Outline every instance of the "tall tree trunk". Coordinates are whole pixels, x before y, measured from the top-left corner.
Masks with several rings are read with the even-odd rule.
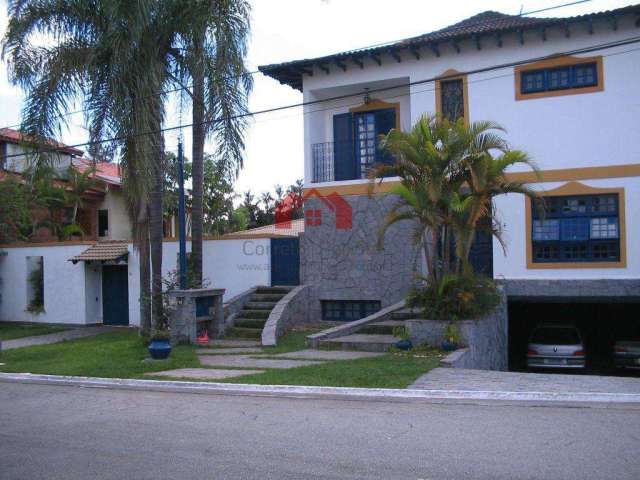
[[[204,148],[206,128],[204,124],[205,118],[204,93],[204,76],[202,64],[196,61],[193,76],[192,137],[192,200],[191,223],[191,235],[192,239],[191,262],[193,270],[193,281],[196,286],[201,286],[203,274],[202,258],[203,238],[203,174]],[[198,59],[198,47],[193,54]]]
[[[422,243],[424,256],[425,256],[425,260],[427,271],[427,277],[433,279],[435,274],[434,266],[433,261],[433,250],[429,240],[429,234],[426,230],[423,235],[423,239]]]
[[[153,176],[149,210],[150,214],[150,252],[152,272],[151,291],[153,324],[155,329],[165,329],[169,326],[165,324],[163,308],[162,281],[162,261],[163,239],[163,183],[165,171],[164,150],[164,145],[162,134],[158,134],[154,142],[155,156],[152,172]]]
[[[151,306],[150,287],[149,226],[148,207],[145,201],[141,201],[138,206],[138,212],[136,222],[136,231],[139,259],[139,274],[140,292],[139,296],[140,308],[140,335],[149,335],[151,328]]]

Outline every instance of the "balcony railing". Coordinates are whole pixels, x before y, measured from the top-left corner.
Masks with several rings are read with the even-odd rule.
[[[382,151],[379,147],[379,140],[372,140],[375,144],[369,147],[363,147],[358,157],[353,142],[328,142],[312,144],[312,183],[330,182],[337,180],[350,180],[366,178],[368,169],[377,164],[394,162],[392,157]],[[339,169],[338,175],[335,169]]]

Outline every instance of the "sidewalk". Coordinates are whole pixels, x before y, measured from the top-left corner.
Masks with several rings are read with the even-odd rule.
[[[0,373],[0,382],[70,386],[122,390],[220,395],[229,395],[329,400],[349,400],[395,402],[500,405],[544,406],[598,408],[625,408],[640,409],[640,393],[587,393],[553,392],[468,391],[437,389],[390,389],[368,388],[318,387],[268,385],[234,384],[186,381],[172,381],[115,379],[10,373]]]
[[[558,374],[491,371],[448,368],[436,368],[422,376],[408,388],[412,389],[427,390],[439,389],[469,392],[500,392],[527,393],[600,394],[632,394],[640,396],[640,378],[568,374]]]
[[[27,337],[12,340],[8,340],[0,342],[0,351],[33,346],[59,343],[64,341],[77,339],[114,331],[123,327],[99,326],[85,327],[37,336]]]

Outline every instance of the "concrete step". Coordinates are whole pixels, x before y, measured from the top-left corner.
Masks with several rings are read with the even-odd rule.
[[[239,317],[246,318],[266,319],[269,317],[270,311],[271,310],[250,310],[245,308],[239,312]]]
[[[328,346],[333,348],[338,347],[344,350],[356,350],[374,352],[385,352],[397,342],[401,339],[392,335],[383,335],[363,334],[357,333],[353,334],[320,341],[320,345]]]
[[[398,310],[391,313],[391,319],[396,320],[405,320],[412,319],[420,317],[421,313],[419,309],[405,308]]]
[[[393,330],[398,327],[404,327],[406,323],[402,320],[387,320],[383,321],[375,322],[367,324],[359,330],[356,333],[363,334],[389,335],[393,335]]]
[[[286,294],[276,293],[253,293],[250,298],[250,303],[257,302],[271,302],[276,303],[283,298]]]
[[[262,334],[262,328],[250,328],[234,327],[230,327],[226,329],[226,338],[251,339],[260,339]]]
[[[267,319],[242,318],[236,318],[234,321],[234,327],[242,328],[259,329],[263,329]]]
[[[245,303],[245,308],[251,310],[266,310],[270,311],[276,306],[277,302],[264,302],[260,301],[254,302],[255,301],[251,301],[246,304]]]
[[[223,352],[227,349],[232,348],[244,348],[257,347],[261,346],[261,343],[254,340],[232,339],[214,339],[209,341],[209,347],[212,347]]]
[[[289,286],[272,286],[270,287],[264,286],[257,287],[257,288],[255,293],[260,294],[286,294],[290,292],[295,287]]]

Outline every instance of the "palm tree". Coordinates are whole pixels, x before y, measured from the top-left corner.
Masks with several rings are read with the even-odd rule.
[[[508,180],[506,170],[513,165],[522,164],[536,169],[524,152],[509,149],[507,143],[495,132],[504,130],[493,122],[477,122],[467,126],[460,120],[454,123],[438,117],[422,116],[408,133],[393,129],[381,139],[381,147],[394,156],[395,164],[377,166],[369,172],[371,194],[377,178],[392,175],[400,176],[400,184],[391,191],[398,196],[398,201],[387,215],[380,229],[379,244],[383,243],[387,230],[398,221],[413,221],[413,241],[422,248],[427,266],[429,281],[437,282],[453,271],[457,274],[470,273],[469,255],[476,233],[485,218],[489,220],[489,230],[504,245],[492,205],[493,196],[509,193],[520,193],[536,199],[536,193],[522,183]],[[494,151],[500,154],[494,158]]]
[[[124,188],[134,226],[135,243],[140,253],[141,315],[141,332],[146,333],[150,327],[148,249],[149,233],[149,201],[152,182],[148,174],[157,158],[158,138],[146,133],[156,131],[161,123],[161,100],[157,95],[166,80],[164,67],[158,64],[157,51],[165,37],[157,38],[162,30],[152,31],[159,17],[158,2],[151,0],[102,0],[91,2],[68,0],[14,0],[9,2],[10,20],[3,44],[3,57],[8,57],[11,80],[22,87],[27,93],[23,111],[22,129],[29,137],[41,139],[42,149],[46,150],[45,138],[56,138],[60,130],[61,120],[68,109],[69,103],[79,98],[83,100],[92,141],[97,145],[105,145],[105,138],[120,154],[123,173]],[[56,42],[50,46],[41,46],[32,40],[37,36],[55,38]],[[46,161],[48,155],[40,155],[40,161]]]
[[[199,286],[202,281],[202,248],[204,215],[203,208],[203,190],[204,147],[207,136],[213,136],[217,146],[216,159],[235,174],[242,168],[243,160],[245,119],[242,115],[247,112],[247,98],[252,86],[252,77],[247,71],[245,62],[250,25],[250,6],[246,0],[222,0],[215,2],[203,2],[199,0],[179,0],[182,9],[177,23],[178,36],[172,52],[176,67],[173,77],[181,85],[193,84],[192,90],[186,89],[187,94],[191,96],[192,116],[192,243],[191,259],[194,267],[194,281]]]

